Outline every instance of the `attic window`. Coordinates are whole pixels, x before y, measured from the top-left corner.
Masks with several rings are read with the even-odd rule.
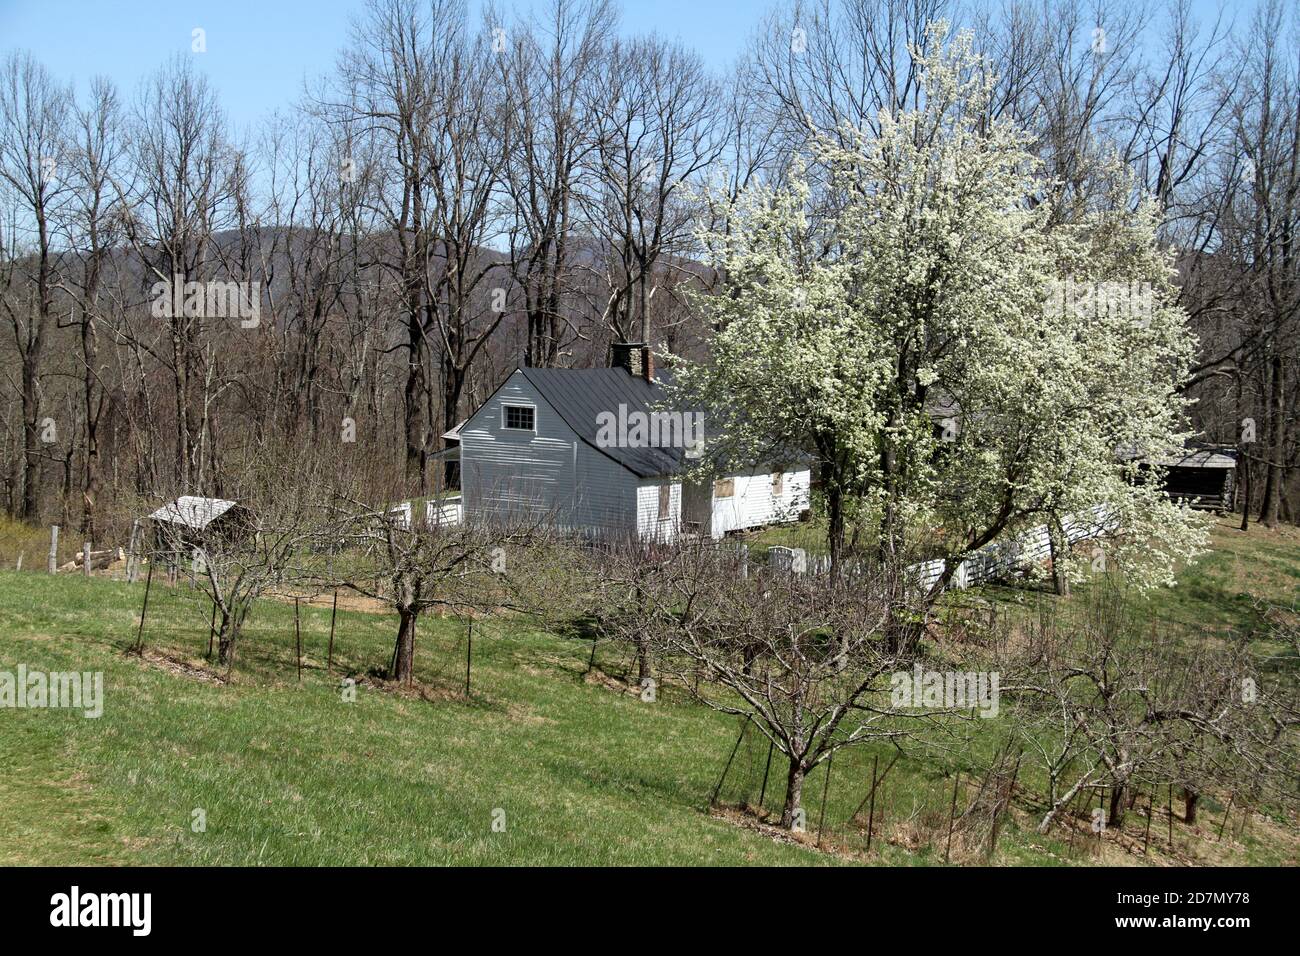
[[[531,406],[511,405],[503,405],[503,428],[507,429],[531,431],[535,431],[535,408]]]
[[[715,481],[714,486],[714,497],[719,499],[724,498],[730,498],[734,496],[734,479],[729,478],[727,479]]]

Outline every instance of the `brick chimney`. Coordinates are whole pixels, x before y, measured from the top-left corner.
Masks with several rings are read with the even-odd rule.
[[[611,367],[621,368],[632,375],[644,378],[648,381],[653,381],[655,369],[653,352],[650,346],[639,342],[618,342],[611,345]]]

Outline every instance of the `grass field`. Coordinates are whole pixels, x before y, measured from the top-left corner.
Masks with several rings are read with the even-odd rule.
[[[464,696],[466,622],[432,617],[420,624],[416,691],[399,691],[373,677],[388,661],[395,622],[386,615],[347,610],[338,614],[334,674],[324,673],[330,616],[328,601],[303,608],[304,670],[297,679],[292,603],[261,601],[229,677],[206,662],[208,616],[197,592],[154,584],[142,658],[124,653],[135,639],[144,585],[66,575],[0,571],[0,669],[103,671],[104,715],[96,720],[64,710],[0,709],[0,864],[737,864],[938,863],[953,771],[970,772],[1003,741],[998,721],[976,721],[970,737],[945,758],[903,759],[882,789],[872,850],[864,853],[865,822],[847,823],[870,781],[872,758],[890,753],[866,747],[837,756],[825,804],[825,852],[815,848],[825,773],[814,772],[804,794],[812,833],[785,840],[704,809],[739,732],[737,722],[692,705],[678,688],[662,688],[656,703],[643,703],[621,680],[630,661],[603,647],[588,675],[589,645],[498,618],[475,622],[471,694]],[[1155,846],[1143,855],[1140,830],[1097,845],[1059,830],[1047,838],[1034,834],[1033,781],[1028,773],[992,859],[1007,864],[1300,863],[1293,822],[1257,817],[1238,839],[1215,840],[1220,804],[1207,797],[1201,829],[1176,824],[1173,850],[1159,837],[1169,820],[1157,805]],[[1216,627],[1259,626],[1255,597],[1294,597],[1300,577],[1300,536],[1294,531],[1240,535],[1225,528],[1216,533],[1216,551],[1183,575],[1179,588],[1150,599],[1154,610]],[[757,802],[766,749],[746,739],[723,788],[722,803]],[[344,700],[342,673],[359,680],[354,703]],[[774,768],[765,803],[778,802],[781,772]],[[982,855],[958,842],[954,858],[982,862]]]

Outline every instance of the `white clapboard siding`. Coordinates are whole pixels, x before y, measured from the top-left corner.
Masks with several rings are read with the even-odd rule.
[[[1014,539],[989,545],[964,559],[953,577],[950,586],[959,589],[1006,578],[1019,569],[1047,560],[1051,555],[1050,531],[1045,524],[1030,529]],[[1062,519],[1062,527],[1069,544],[1099,537],[1114,530],[1116,523],[1105,505],[1098,505]]]
[[[462,477],[462,519],[545,520],[562,527],[638,534],[645,538],[667,540],[683,530],[682,484],[668,476],[643,480],[574,433],[522,371],[516,370],[501,388],[459,428]],[[785,470],[779,494],[773,495],[772,470],[764,468],[733,474],[734,495],[724,500],[711,496],[712,487],[704,488],[698,525],[708,518],[710,536],[720,538],[730,531],[795,520],[809,507],[811,478],[809,468]],[[534,430],[528,432],[503,428],[502,407],[513,403],[534,408]],[[667,517],[659,517],[659,486],[670,482],[670,507]]]
[[[643,479],[636,488],[637,512],[637,531],[641,539],[665,542],[674,539],[681,529],[682,503],[682,484],[668,479]],[[669,487],[669,508],[666,517],[660,518],[660,489],[666,482]]]
[[[808,508],[810,489],[810,469],[784,471],[781,494],[773,495],[772,471],[756,469],[727,476],[733,483],[734,494],[727,498],[720,498],[714,493],[711,527],[712,538],[722,538],[727,532],[796,520],[800,512]]]

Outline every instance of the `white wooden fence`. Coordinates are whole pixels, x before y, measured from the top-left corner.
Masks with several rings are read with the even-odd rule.
[[[426,523],[431,526],[459,525],[463,517],[461,496],[426,500]]]
[[[1032,528],[1011,540],[992,543],[962,559],[950,581],[949,588],[963,589],[992,581],[1005,580],[1017,570],[1047,559],[1051,552],[1050,532],[1046,524]],[[1105,505],[1098,505],[1062,519],[1062,528],[1069,544],[1098,537],[1115,529],[1115,520]],[[769,566],[776,570],[798,573],[829,573],[830,561],[828,555],[807,555],[803,549],[779,547],[769,548]],[[928,590],[940,578],[947,565],[943,558],[911,565],[907,570],[915,578],[917,588]]]

